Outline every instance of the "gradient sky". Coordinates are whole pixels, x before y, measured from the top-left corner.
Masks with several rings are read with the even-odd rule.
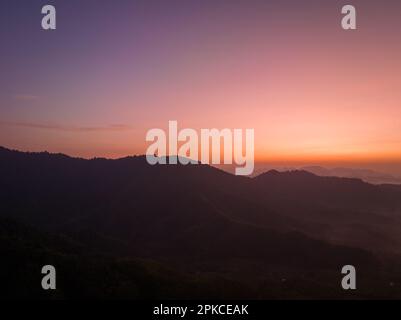
[[[0,8],[0,145],[18,150],[61,152],[76,156],[89,157],[99,156],[114,157],[145,153],[147,145],[145,141],[146,130],[157,127],[167,129],[168,120],[177,120],[180,128],[254,128],[256,157],[258,161],[339,162],[401,162],[401,2],[369,0],[331,1],[184,0],[180,1],[68,0],[61,1],[1,0]],[[52,3],[57,8],[57,31],[41,30],[41,6]],[[344,31],[341,27],[341,6],[352,3],[357,9],[357,31]]]

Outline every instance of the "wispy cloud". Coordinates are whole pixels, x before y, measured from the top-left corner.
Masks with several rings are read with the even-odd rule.
[[[114,124],[106,126],[74,126],[70,125],[50,124],[46,123],[24,122],[14,122],[0,121],[0,125],[14,126],[38,129],[51,130],[61,131],[76,132],[94,132],[117,131],[124,131],[132,129],[132,127],[124,124]]]
[[[40,97],[36,95],[24,94],[17,94],[12,97],[16,100],[23,101],[35,101],[40,99]]]

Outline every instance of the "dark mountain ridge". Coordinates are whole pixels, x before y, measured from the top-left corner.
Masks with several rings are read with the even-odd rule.
[[[340,266],[352,263],[368,274],[377,274],[382,269],[380,259],[368,251],[394,251],[399,248],[397,235],[399,214],[401,190],[384,186],[374,186],[355,179],[318,177],[302,171],[280,173],[271,171],[254,178],[238,177],[206,165],[149,165],[143,155],[112,160],[99,158],[88,160],[47,153],[24,153],[1,148],[0,153],[0,216],[29,225],[45,232],[61,235],[97,252],[123,257],[140,257],[165,263],[185,272],[222,272],[226,275],[243,277],[246,269],[247,279],[262,277],[275,270],[293,270],[297,273],[309,270],[337,274]],[[372,245],[371,229],[377,231]],[[254,265],[259,265],[260,272],[253,271]],[[354,230],[361,230],[355,237]],[[364,196],[369,203],[363,203]]]

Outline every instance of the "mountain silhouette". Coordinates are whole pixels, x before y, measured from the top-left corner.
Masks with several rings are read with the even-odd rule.
[[[235,176],[207,165],[149,165],[143,155],[112,160],[99,158],[89,160],[69,157],[61,154],[37,153],[26,153],[0,148],[0,225],[7,225],[1,231],[9,246],[16,246],[15,252],[22,252],[20,241],[12,242],[13,232],[6,231],[12,224],[24,245],[32,239],[42,238],[39,248],[47,247],[58,257],[72,247],[77,260],[91,261],[97,267],[100,262],[91,255],[103,255],[109,259],[140,259],[164,265],[168,273],[179,273],[168,282],[187,287],[180,293],[166,295],[172,297],[186,295],[199,296],[203,290],[190,290],[191,275],[217,275],[229,282],[230,292],[216,293],[215,287],[209,288],[216,297],[237,297],[237,292],[247,292],[254,297],[290,297],[311,296],[326,297],[341,296],[338,282],[341,266],[348,264],[356,265],[369,283],[391,275],[387,261],[389,256],[397,260],[401,242],[400,233],[401,187],[389,185],[370,185],[358,179],[319,177],[305,171],[278,172],[270,171],[253,178]],[[291,283],[291,290],[283,288],[281,281],[283,277]],[[327,284],[313,285],[321,277],[326,277]],[[101,287],[93,295],[108,296]],[[377,296],[389,294],[377,289]],[[208,277],[202,285],[213,283]],[[75,272],[87,274],[80,267]],[[9,254],[16,259],[28,258]],[[367,289],[359,294],[370,295]],[[74,293],[63,292],[68,298]],[[154,293],[158,298],[163,290]],[[124,295],[118,288],[118,295]],[[54,245],[49,237],[56,240]]]
[[[342,177],[355,178],[360,179],[369,183],[378,184],[401,184],[401,179],[400,177],[378,172],[368,169],[342,168],[344,167],[328,168],[317,166],[307,166],[301,168],[301,169],[315,174],[319,176],[329,176]]]

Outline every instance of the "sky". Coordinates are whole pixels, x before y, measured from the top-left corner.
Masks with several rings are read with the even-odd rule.
[[[169,1],[81,0],[1,0],[0,8],[0,145],[17,150],[59,152],[82,157],[108,157],[113,158],[145,153],[148,144],[145,140],[146,132],[153,128],[167,129],[169,120],[177,120],[180,128],[255,128],[255,161],[281,163],[372,163],[401,171],[401,107],[401,1],[358,0],[342,1],[193,0]],[[46,4],[55,5],[57,12],[57,31],[41,30],[41,7]],[[346,4],[355,5],[357,12],[357,30],[344,31],[341,27],[341,7]]]

